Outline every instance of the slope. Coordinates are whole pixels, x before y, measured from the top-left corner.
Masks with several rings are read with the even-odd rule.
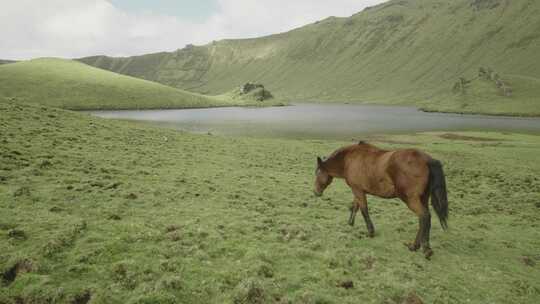
[[[5,64],[14,63],[17,61],[9,60],[0,59],[0,65]]]
[[[532,0],[511,1],[507,0],[394,0],[365,10],[348,18],[329,18],[286,33],[251,39],[217,41],[203,46],[190,46],[176,51],[121,58],[98,56],[80,59],[85,63],[120,73],[155,81],[179,88],[205,93],[218,94],[246,81],[262,82],[277,95],[290,100],[315,101],[359,101],[363,102],[413,104],[437,108],[442,96],[446,96],[458,78],[475,72],[480,66],[491,66],[503,75],[540,78],[540,2]],[[519,92],[501,111],[519,112],[522,105]],[[490,113],[490,104],[479,106],[476,110]],[[460,101],[448,103],[451,109],[461,107]],[[540,109],[540,102],[535,100],[535,107]]]
[[[30,102],[70,109],[135,109],[204,107],[234,105],[248,105],[255,102],[245,100],[231,100],[221,97],[212,97],[195,94],[160,84],[114,73],[91,67],[76,61],[50,58],[44,58],[4,65],[0,65],[0,98]]]

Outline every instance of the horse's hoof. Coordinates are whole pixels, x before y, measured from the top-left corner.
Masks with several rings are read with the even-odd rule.
[[[431,259],[431,257],[433,254],[434,253],[432,249],[431,248],[427,248],[425,249],[424,250],[424,254],[426,259],[429,260]]]
[[[375,234],[373,231],[369,231],[371,232],[368,232],[368,237],[370,238],[374,238]]]
[[[415,252],[413,251],[417,251],[420,247],[419,245],[413,242],[409,243],[405,242],[407,243],[404,243],[404,244],[409,250]]]
[[[354,224],[354,221],[350,221],[349,219],[348,223],[350,226],[354,226],[355,222]]]

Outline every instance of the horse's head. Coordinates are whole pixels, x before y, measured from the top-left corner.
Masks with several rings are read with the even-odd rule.
[[[333,177],[329,175],[329,174],[322,159],[319,157],[317,157],[317,163],[316,174],[314,190],[314,194],[319,197],[323,194],[324,190],[330,185],[333,179]]]

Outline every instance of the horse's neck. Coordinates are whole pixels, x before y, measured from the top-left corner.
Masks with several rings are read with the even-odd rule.
[[[325,167],[330,176],[338,178],[342,178],[344,177],[344,173],[345,151],[339,151],[328,158],[325,162]]]

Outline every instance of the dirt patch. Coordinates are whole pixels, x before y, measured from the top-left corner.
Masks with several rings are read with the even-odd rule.
[[[27,236],[24,230],[18,229],[12,229],[8,231],[8,237],[12,239],[21,240],[26,240],[27,238]]]
[[[28,187],[24,186],[20,187],[12,194],[16,197],[27,196],[31,195],[30,194],[30,189]]]
[[[130,193],[124,197],[127,199],[133,200],[138,198],[138,196],[137,195],[133,193]]]
[[[233,301],[236,304],[260,304],[267,303],[267,299],[265,290],[263,286],[259,281],[251,279],[247,279],[239,284],[236,289],[236,294]]]
[[[439,135],[439,137],[450,140],[454,140],[473,141],[482,141],[487,142],[500,141],[504,141],[504,139],[492,138],[488,138],[471,136],[467,136],[451,133],[444,133],[446,134]]]
[[[116,214],[111,214],[107,217],[110,221],[111,220],[117,221],[122,219],[120,215]]]
[[[369,270],[372,269],[375,263],[375,258],[374,258],[370,256],[365,257],[367,258],[362,259],[363,265],[364,263],[364,268],[365,270]]]
[[[336,285],[339,287],[346,289],[351,289],[355,286],[354,285],[353,281],[349,280],[344,281],[340,282]]]
[[[170,225],[168,225],[165,229],[166,233],[168,233],[180,230],[181,226],[180,225],[172,224]]]
[[[70,302],[73,304],[85,304],[89,302],[91,298],[91,292],[87,290],[83,292],[74,296],[73,300]]]
[[[33,270],[33,265],[31,261],[26,259],[16,263],[16,264],[6,270],[2,275],[2,281],[3,279],[5,285],[10,285],[16,279],[19,274],[30,272]]]
[[[534,267],[536,265],[536,261],[532,258],[527,256],[523,256],[525,257],[521,257],[523,258],[521,259],[523,263],[527,266]]]
[[[406,297],[405,297],[401,303],[404,304],[423,304],[423,302],[420,297],[413,292],[412,292]]]

